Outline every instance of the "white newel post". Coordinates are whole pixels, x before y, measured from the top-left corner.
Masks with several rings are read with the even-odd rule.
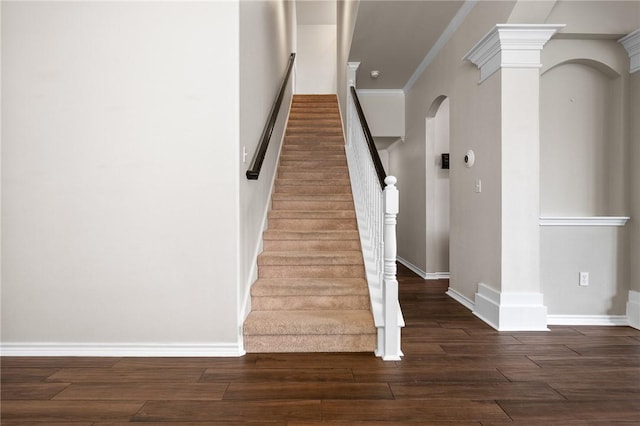
[[[384,231],[383,235],[384,247],[383,297],[384,299],[384,349],[383,360],[399,360],[402,354],[400,344],[400,338],[401,328],[399,323],[397,267],[396,264],[397,253],[396,230],[397,217],[399,206],[399,194],[395,184],[398,180],[392,176],[388,176],[385,180],[386,187],[383,192],[384,204]]]

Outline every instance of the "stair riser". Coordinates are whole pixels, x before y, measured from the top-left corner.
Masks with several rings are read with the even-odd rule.
[[[247,352],[254,353],[301,352],[374,352],[376,345],[376,334],[365,334],[363,335],[331,335],[303,336],[297,335],[275,336],[245,336],[244,341],[244,347]]]
[[[283,229],[284,230],[299,230],[310,231],[333,230],[353,230],[357,229],[357,223],[355,219],[296,219],[286,218],[284,219],[275,219],[269,220],[269,228],[275,230]]]
[[[319,171],[304,171],[289,169],[291,170],[283,170],[279,169],[277,177],[282,179],[301,180],[315,180],[320,181],[325,180],[336,179],[336,178],[348,181],[349,179],[348,170],[344,170],[339,173]]]
[[[315,296],[311,297],[307,296],[282,296],[270,297],[267,296],[263,297],[252,297],[252,310],[267,310],[271,311],[276,310],[324,310],[347,309],[360,309],[364,310],[369,309],[370,305],[368,296]]]
[[[287,151],[280,154],[280,163],[284,160],[321,160],[325,161],[329,160],[345,162],[345,154],[340,152],[314,151]]]
[[[290,128],[305,127],[317,127],[333,129],[341,129],[341,124],[339,119],[328,119],[324,117],[311,118],[305,117],[304,118],[295,116],[293,117],[289,117],[288,125]]]
[[[331,177],[311,179],[303,179],[299,177],[295,179],[278,178],[276,181],[276,187],[280,186],[284,187],[297,186],[348,186],[350,193],[350,182],[348,176],[336,177]]]
[[[334,265],[329,267],[326,265],[305,265],[301,266],[293,265],[258,265],[258,275],[262,278],[361,278],[365,277],[363,265]]]
[[[343,134],[341,130],[332,130],[320,128],[288,128],[286,132],[286,136],[296,137],[297,136],[303,136],[310,137],[315,136],[316,140],[328,136],[342,136]]]
[[[308,195],[319,194],[351,194],[351,187],[343,185],[311,185],[307,186],[297,185],[280,185],[276,184],[275,189],[275,193],[298,194],[304,194]]]
[[[272,209],[293,210],[346,210],[353,207],[353,201],[318,201],[304,200],[300,201],[290,200],[272,200]]]
[[[298,250],[302,251],[307,250],[359,250],[360,246],[358,240],[291,240],[265,240],[263,244],[264,250],[285,251]]]

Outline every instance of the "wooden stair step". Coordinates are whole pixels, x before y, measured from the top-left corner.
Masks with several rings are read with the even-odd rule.
[[[362,278],[365,276],[364,265],[359,264],[345,265],[329,265],[326,264],[322,265],[258,265],[258,276],[261,278]]]
[[[296,194],[278,193],[274,193],[272,197],[272,201],[352,201],[352,197],[351,193],[341,194],[319,194],[315,195],[305,194]]]
[[[264,240],[278,240],[301,241],[308,241],[315,240],[319,241],[340,240],[346,240],[359,241],[359,235],[357,230],[318,230],[314,231],[302,230],[280,230],[268,229],[263,236]]]
[[[289,266],[308,265],[360,265],[364,264],[361,251],[352,250],[350,251],[323,251],[309,252],[285,251],[263,252],[258,257],[258,265],[271,266],[278,266],[285,265]]]
[[[330,295],[340,296],[349,295],[363,295],[368,296],[367,283],[365,279],[359,278],[353,278],[323,279],[318,278],[302,279],[261,279],[256,281],[251,290],[252,296],[300,296],[321,295],[325,296]]]
[[[276,184],[274,189],[276,193],[305,194],[331,194],[346,193],[351,194],[351,187],[347,185],[282,185]]]
[[[277,185],[284,186],[337,186],[348,185],[350,189],[350,181],[348,175],[343,175],[338,177],[318,178],[305,179],[299,178],[293,178],[295,179],[277,177],[275,184]]]
[[[352,210],[329,210],[323,211],[301,210],[271,210],[268,214],[269,219],[343,219],[355,219],[357,214]]]
[[[289,169],[291,170],[278,170],[277,177],[278,175],[278,179],[299,180],[311,180],[322,181],[334,178],[349,179],[348,170],[343,171],[339,174],[330,171],[314,170],[301,171],[299,170]]]
[[[365,310],[369,308],[370,303],[366,281],[362,279],[345,279],[340,279],[258,279],[251,289],[252,305],[252,310],[325,310],[348,309],[361,309]]]
[[[353,201],[344,199],[321,199],[321,196],[315,196],[315,199],[299,199],[299,197],[292,198],[285,196],[288,194],[273,194],[276,195],[281,195],[280,199],[274,199],[272,196],[272,209],[277,210],[300,210],[304,209],[317,210],[343,210],[353,208]]]
[[[373,319],[371,312],[367,310],[289,310],[285,311],[255,311],[250,313],[244,325],[244,332],[246,336],[257,335],[317,335],[340,334],[368,334],[372,333]]]

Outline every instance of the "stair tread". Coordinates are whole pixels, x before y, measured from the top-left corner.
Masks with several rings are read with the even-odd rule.
[[[329,335],[375,334],[376,330],[371,312],[367,310],[280,310],[276,311],[251,311],[244,324],[244,335]]]
[[[297,210],[272,210],[268,214],[269,218],[303,219],[352,219],[357,217],[354,210],[327,210],[323,211]]]
[[[360,238],[357,230],[316,230],[312,231],[304,230],[284,230],[280,229],[278,230],[270,229],[264,232],[264,240],[306,240],[310,239],[329,240],[342,240],[349,239],[356,240]]]
[[[338,194],[304,194],[278,193],[274,193],[272,197],[273,200],[285,200],[302,201],[306,200],[311,201],[352,201],[352,193]]]
[[[318,278],[259,278],[252,287],[251,292],[252,296],[286,296],[315,295],[323,296],[328,295],[332,296],[351,295],[368,295],[368,290],[366,280],[362,278],[328,278],[324,279]]]
[[[325,266],[334,265],[360,265],[364,264],[361,251],[357,250],[346,250],[336,251],[318,250],[316,251],[265,251],[258,256],[258,265],[263,266],[282,266],[321,265]]]

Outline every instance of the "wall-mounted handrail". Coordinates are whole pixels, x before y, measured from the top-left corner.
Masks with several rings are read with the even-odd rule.
[[[260,172],[277,118],[291,72],[294,62],[296,54],[295,53],[291,53],[286,71],[279,90],[270,112],[261,136],[257,151],[255,153],[250,166],[246,173],[247,179],[254,180],[258,179]]]
[[[354,104],[368,147],[382,190],[386,186],[385,182],[386,174],[372,136],[365,116],[358,98],[356,90],[354,86],[350,86],[350,90],[353,97]]]

